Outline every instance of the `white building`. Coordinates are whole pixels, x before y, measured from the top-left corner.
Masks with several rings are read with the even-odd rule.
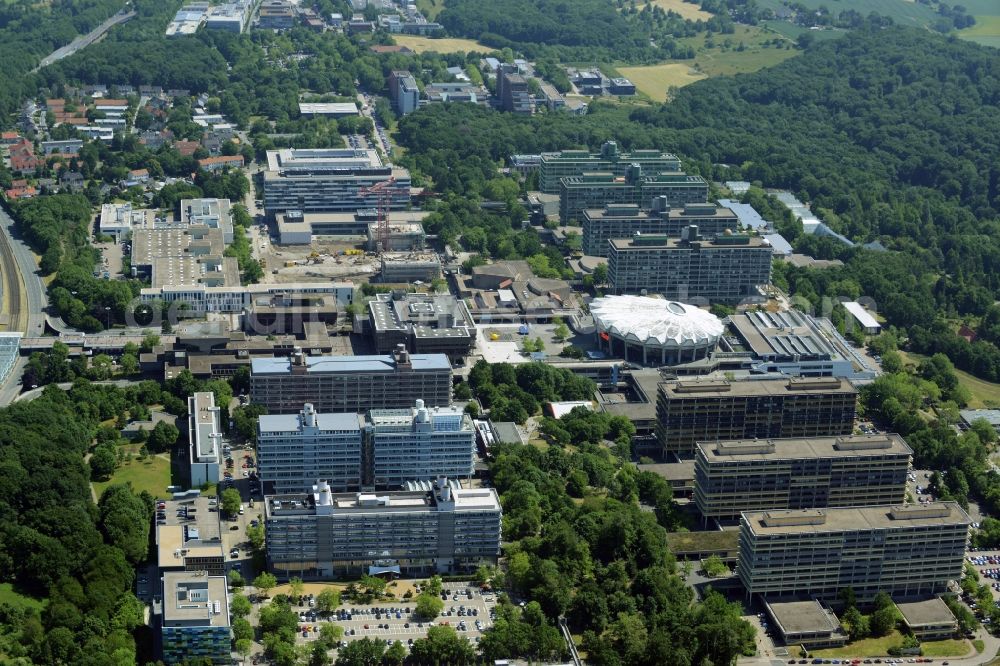
[[[876,335],[880,333],[881,329],[881,325],[869,311],[859,302],[844,302],[842,305],[848,313],[862,328],[865,334]]]
[[[283,580],[295,576],[308,580],[356,577],[362,574],[399,573],[413,576],[474,571],[482,564],[496,564],[500,552],[502,511],[496,491],[492,488],[456,489],[445,479],[439,479],[430,490],[340,494],[331,493],[329,484],[321,479],[309,494],[268,496],[266,503],[267,557],[269,570]]]
[[[133,209],[130,203],[117,204],[110,203],[102,205],[98,229],[101,234],[112,235],[119,239],[128,237],[134,227],[144,227],[152,224],[155,219],[155,211],[147,209]]]
[[[265,284],[222,286],[184,285],[143,288],[140,293],[140,300],[145,303],[163,302],[169,305],[173,303],[186,304],[188,311],[197,314],[205,314],[210,312],[229,313],[240,313],[249,308],[254,300],[260,297],[284,294],[310,294],[333,296],[339,306],[346,307],[353,302],[355,288],[353,283],[327,282],[309,283]]]
[[[298,414],[261,415],[258,419],[258,446],[259,472],[266,489],[280,494],[302,492],[310,487],[316,478],[324,478],[332,487],[345,490],[361,488],[362,462],[363,417],[356,414],[317,414],[312,404],[306,404]]]
[[[417,399],[412,409],[397,409],[370,410],[366,430],[371,443],[374,485],[379,487],[400,486],[411,480],[423,481],[442,476],[453,478],[471,478],[474,470],[475,448],[475,430],[470,417],[457,407],[425,407],[423,400]]]
[[[222,455],[223,438],[220,420],[220,408],[215,405],[214,394],[210,392],[198,392],[188,398],[188,433],[191,479],[191,488],[197,488],[206,483],[218,483],[222,477]]]
[[[223,241],[227,245],[233,242],[234,234],[230,199],[221,199],[204,198],[200,199],[184,199],[180,201],[181,224],[186,226],[195,225],[204,225],[210,228],[217,228],[223,230]]]

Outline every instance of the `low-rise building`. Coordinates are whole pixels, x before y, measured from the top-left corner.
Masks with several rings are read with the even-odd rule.
[[[816,600],[765,603],[767,612],[787,646],[801,646],[808,650],[843,646],[847,643],[849,636],[844,630],[833,611]]]
[[[359,111],[356,102],[336,103],[300,102],[299,107],[300,115],[304,117],[324,117],[335,118],[358,115]]]
[[[345,236],[369,238],[369,250],[377,249],[372,244],[372,225],[377,226],[378,212],[372,207],[352,211],[307,213],[299,210],[291,210],[274,214],[281,245],[310,244],[316,236]],[[420,249],[425,245],[422,225],[419,232],[411,225],[418,225],[428,215],[429,211],[410,210],[406,211],[392,211],[388,225],[388,238],[390,251]],[[375,237],[376,241],[378,235],[376,230]]]
[[[294,294],[301,296],[311,295],[328,297],[334,300],[338,307],[345,307],[353,303],[355,287],[352,283],[332,283],[314,282],[312,283],[262,283],[243,286],[238,284],[215,286],[205,284],[181,285],[164,285],[140,289],[140,300],[144,303],[152,303],[161,302],[169,306],[176,304],[178,308],[183,307],[190,315],[203,315],[209,313],[242,313],[250,308],[257,299],[280,295]]]
[[[211,229],[221,229],[223,234],[223,242],[227,245],[233,242],[234,235],[231,204],[230,199],[202,198],[200,199],[183,199],[180,203],[180,224],[186,226],[203,225]]]
[[[102,204],[98,225],[98,231],[102,234],[112,235],[119,239],[129,238],[134,228],[143,228],[154,224],[156,211],[149,209],[133,209],[131,203],[119,203]]]
[[[446,479],[439,479],[430,490],[348,494],[333,493],[326,481],[319,481],[310,494],[279,495],[267,497],[265,513],[268,569],[283,579],[298,577],[304,580],[319,580],[394,573],[410,576],[471,572],[484,564],[496,564],[500,551],[502,509],[496,492],[493,488],[455,489]]]
[[[242,155],[221,155],[198,159],[199,168],[211,172],[221,171],[227,168],[242,168],[244,165],[244,159]]]
[[[747,511],[900,504],[904,501],[912,450],[899,435],[847,436],[785,439],[758,439],[697,443],[695,469],[695,498],[698,509],[704,518],[732,519]]]
[[[769,600],[807,595],[820,600],[836,600],[845,588],[852,588],[859,603],[870,602],[880,591],[899,598],[914,598],[946,592],[950,582],[961,578],[970,522],[968,514],[955,502],[938,502],[927,505],[882,506],[754,512],[745,512],[741,517],[738,574],[748,595],[759,595]]]
[[[369,324],[377,353],[389,353],[402,344],[413,353],[442,353],[454,357],[463,357],[473,348],[476,338],[476,327],[468,308],[463,301],[449,295],[430,295],[401,292],[379,294],[368,303]]]
[[[881,325],[873,315],[861,304],[857,302],[845,302],[841,304],[857,325],[861,327],[863,333],[867,335],[878,335],[881,331]]]
[[[187,572],[165,572],[162,578],[162,626],[161,630],[163,659],[166,663],[173,664],[208,661],[218,666],[232,663],[231,624],[228,599],[228,584],[225,576],[211,576],[205,571]]]
[[[382,282],[390,284],[409,284],[419,282],[429,283],[441,275],[441,262],[437,254],[433,252],[384,252],[381,256],[380,276]]]
[[[958,632],[958,623],[954,615],[946,603],[939,596],[924,600],[905,602],[896,602],[896,606],[906,626],[919,641],[930,641],[947,639],[952,637]]]

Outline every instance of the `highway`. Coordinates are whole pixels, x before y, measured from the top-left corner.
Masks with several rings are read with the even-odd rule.
[[[40,61],[39,65],[31,71],[35,72],[44,67],[69,56],[95,42],[115,25],[125,22],[137,15],[134,11],[128,11],[124,8],[108,19],[89,33],[76,38],[69,44],[57,49]]]

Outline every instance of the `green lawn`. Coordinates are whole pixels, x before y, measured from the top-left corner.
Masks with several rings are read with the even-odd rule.
[[[1000,408],[1000,384],[982,380],[966,372],[956,369],[955,372],[959,379],[960,383],[968,389],[971,395],[970,401],[967,407],[971,409],[990,408]],[[907,352],[900,352],[905,363],[918,364],[925,356]]]
[[[1000,48],[1000,7],[994,7],[991,14],[975,14],[976,24],[970,28],[961,31],[957,33],[961,38],[987,46],[991,46],[996,48]]]
[[[7,603],[15,607],[28,608],[34,608],[41,610],[44,606],[46,602],[19,593],[14,590],[12,584],[3,582],[0,586],[0,604]]]
[[[797,0],[808,8],[818,8],[824,5],[836,13],[847,10],[855,10],[865,16],[872,12],[892,18],[897,24],[913,26],[924,26],[934,21],[937,15],[933,8],[923,4],[909,0],[837,0],[834,4],[825,0]],[[773,10],[780,10],[785,3],[781,0],[758,0],[758,5],[763,8],[769,8]],[[976,14],[972,8],[968,8],[971,13]]]
[[[98,499],[106,487],[112,484],[130,482],[137,493],[146,490],[155,497],[165,499],[171,497],[166,489],[172,482],[171,461],[159,455],[148,457],[142,462],[133,457],[127,460],[119,467],[108,481],[97,482],[93,483]],[[138,451],[138,446],[130,445],[125,448],[134,456]],[[175,469],[173,478],[177,478]]]
[[[710,41],[704,34],[680,39],[677,41],[692,47],[696,53],[693,61],[675,61],[691,65],[706,76],[724,76],[755,71],[775,65],[798,54],[798,50],[782,48],[769,44],[776,37],[776,33],[754,26],[736,25],[734,34],[720,34],[712,36]],[[741,44],[744,50],[738,50]]]
[[[902,636],[898,631],[894,631],[890,634],[880,638],[870,638],[850,643],[842,647],[810,651],[812,657],[825,658],[858,658],[887,656],[889,648],[902,643]],[[949,640],[926,642],[922,643],[923,656],[932,657],[961,657],[968,654],[973,650],[968,640]]]

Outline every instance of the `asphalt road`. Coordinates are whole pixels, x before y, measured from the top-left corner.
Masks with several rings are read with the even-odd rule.
[[[33,71],[37,70],[69,56],[100,39],[114,25],[125,22],[137,15],[134,11],[127,11],[123,8],[120,12],[112,16],[89,33],[76,38],[69,44],[57,49],[40,61],[39,65]]]
[[[25,334],[29,336],[39,336],[43,333],[45,321],[44,310],[47,306],[47,299],[33,255],[27,246],[14,236],[13,229],[14,222],[4,210],[0,208],[0,228],[10,246],[19,270],[23,278],[26,296],[26,303],[28,310],[28,325]]]

